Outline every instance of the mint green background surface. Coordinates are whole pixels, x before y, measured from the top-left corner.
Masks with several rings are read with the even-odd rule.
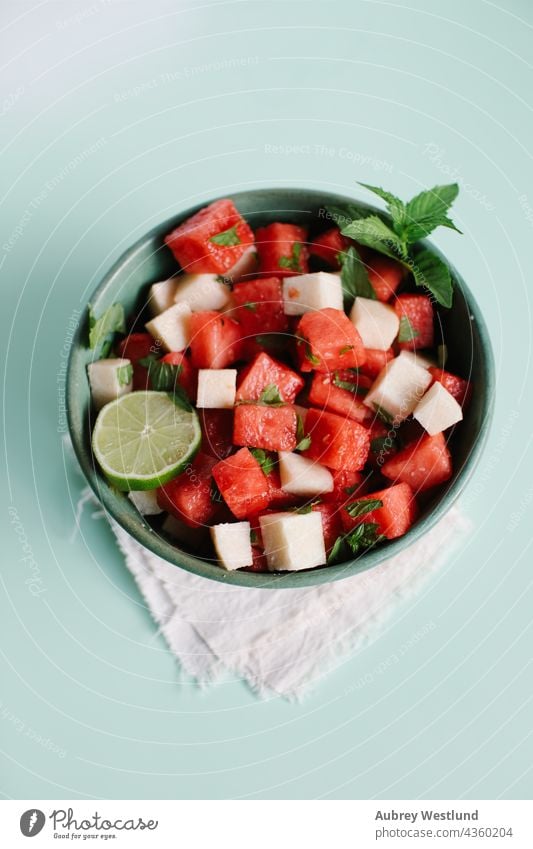
[[[186,3],[87,0],[83,2],[4,2],[0,13],[2,226],[0,242],[6,484],[3,489],[0,735],[0,790],[6,798],[205,798],[248,797],[525,798],[531,796],[531,503],[530,253],[533,236],[531,53],[533,11],[526,1],[489,2],[254,2]],[[75,504],[83,485],[62,450],[61,388],[70,323],[110,263],[146,230],[175,211],[208,197],[265,185],[309,186],[364,196],[356,180],[382,184],[403,196],[457,178],[463,186],[454,217],[465,234],[439,233],[434,240],[462,272],[486,316],[496,353],[498,393],[494,425],[486,452],[461,505],[474,526],[468,544],[413,601],[399,606],[380,638],[358,655],[344,659],[301,705],[255,697],[236,679],[203,691],[181,674],[146,612],[107,527],[84,509],[80,533],[72,538]]]

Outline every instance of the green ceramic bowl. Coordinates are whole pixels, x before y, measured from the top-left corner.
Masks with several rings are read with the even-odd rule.
[[[473,398],[453,436],[450,445],[454,460],[454,477],[426,503],[417,522],[404,537],[383,544],[345,563],[298,572],[271,574],[238,571],[228,572],[213,562],[201,559],[181,550],[143,519],[126,496],[110,486],[95,465],[90,448],[90,397],[86,368],[92,353],[86,348],[87,318],[81,324],[73,343],[68,372],[67,395],[69,426],[74,449],[87,480],[108,514],[138,541],[168,562],[198,575],[224,583],[259,588],[294,588],[320,584],[348,577],[373,567],[404,549],[422,536],[445,514],[466,484],[480,456],[490,424],[494,393],[494,363],[487,329],[474,299],[461,277],[454,270],[455,290],[452,310],[439,310],[440,331],[449,351],[448,368],[473,381],[474,387]],[[90,300],[98,315],[116,300],[123,304],[128,315],[141,314],[149,284],[173,275],[177,269],[175,261],[163,241],[165,234],[200,208],[205,202],[157,226],[128,250],[103,279]],[[323,213],[327,204],[355,203],[353,199],[320,191],[293,189],[262,189],[239,193],[232,196],[237,207],[254,228],[277,219],[306,225],[313,234],[328,225]],[[364,204],[357,204],[366,210],[374,209]]]

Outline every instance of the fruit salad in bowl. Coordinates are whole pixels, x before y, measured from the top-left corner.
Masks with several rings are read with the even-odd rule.
[[[94,298],[70,364],[69,412],[74,445],[89,481],[111,514],[141,542],[175,564],[215,579],[254,586],[296,586],[336,579],[383,561],[431,526],[455,498],[478,456],[489,421],[492,395],[491,357],[483,322],[466,287],[444,258],[421,239],[440,225],[455,229],[449,213],[458,187],[440,185],[406,203],[377,187],[368,187],[387,203],[387,212],[321,193],[274,190],[214,200],[156,230],[118,262]]]

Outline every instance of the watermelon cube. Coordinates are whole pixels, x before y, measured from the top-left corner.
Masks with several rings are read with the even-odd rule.
[[[259,334],[278,332],[283,333],[288,330],[288,320],[284,312],[282,289],[279,277],[268,277],[261,279],[255,279],[239,283],[234,286],[233,293],[234,302],[237,308],[235,314],[242,327],[243,337],[253,337]]]
[[[307,273],[308,267],[307,231],[302,227],[293,224],[276,222],[256,230],[256,243],[259,260],[260,271],[266,275],[274,275],[281,277]]]
[[[417,507],[414,494],[410,486],[406,483],[401,483],[361,497],[355,500],[362,502],[369,500],[377,500],[382,502],[382,506],[356,518],[350,517],[348,504],[341,510],[342,523],[346,531],[350,531],[362,523],[374,523],[378,525],[377,532],[383,535],[388,539],[393,539],[404,535],[414,522],[417,514]]]
[[[269,483],[258,462],[247,448],[243,448],[236,453],[216,464],[213,469],[213,476],[224,500],[236,518],[241,519],[255,513],[259,513],[268,506],[270,498],[270,490]]]
[[[236,401],[249,400],[258,401],[266,387],[271,386],[277,387],[281,399],[292,404],[304,385],[304,380],[294,371],[271,357],[267,353],[263,352],[257,355],[249,367],[243,370],[237,390]]]
[[[148,369],[139,364],[139,360],[146,358],[151,354],[159,356],[161,352],[157,346],[152,336],[148,333],[131,333],[118,343],[117,350],[120,357],[125,359],[129,359],[133,367],[133,390],[144,390],[148,388]]]
[[[327,308],[318,311],[305,313],[299,321],[295,332],[301,371],[315,370],[321,372],[359,367],[365,361],[365,352],[360,335],[352,323],[342,310]]]
[[[233,410],[217,409],[198,409],[198,414],[202,431],[202,448],[203,452],[219,459],[225,458],[231,453],[233,446]]]
[[[212,495],[212,471],[216,463],[216,459],[200,452],[191,464],[186,467],[185,471],[157,490],[157,502],[161,508],[191,527],[200,527],[210,523],[215,517],[220,507],[220,503],[213,500]]]
[[[324,232],[309,244],[309,254],[324,260],[327,264],[336,269],[340,269],[340,263],[338,257],[339,254],[344,252],[350,246],[350,241],[342,235],[339,227],[332,227]]]
[[[370,440],[369,430],[357,422],[335,414],[311,408],[307,413],[305,425],[306,433],[310,435],[311,441],[309,448],[302,452],[305,456],[333,469],[342,469],[354,471],[360,471],[364,466],[368,458]]]
[[[192,314],[190,318],[190,327],[191,339],[190,343],[192,364],[197,368],[210,369],[222,369],[239,359],[242,353],[241,326],[233,319],[214,311],[205,311]]]
[[[315,371],[309,392],[309,402],[318,408],[325,408],[340,415],[346,416],[359,422],[369,421],[372,417],[372,412],[362,402],[362,398],[371,384],[371,379],[355,371],[337,371],[332,374],[325,374]],[[342,387],[353,386],[353,391]]]
[[[376,378],[388,362],[394,358],[394,352],[392,347],[385,351],[366,348],[365,351],[366,358],[364,363],[361,367],[362,373],[372,378]]]
[[[395,293],[406,274],[406,270],[401,264],[390,258],[379,254],[374,254],[367,262],[368,266],[367,270],[369,279],[378,300],[384,302],[389,301]]]
[[[450,478],[453,470],[451,457],[443,433],[439,433],[434,436],[426,436],[421,439],[409,444],[394,456],[386,461],[381,468],[382,475],[395,482],[408,483],[415,492],[420,492],[440,484],[444,482]]]
[[[471,394],[471,384],[466,380],[442,369],[431,367],[428,370],[435,382],[440,382],[444,387],[455,399],[461,406],[465,406],[469,401]]]
[[[234,266],[254,240],[253,232],[229,199],[221,199],[205,207],[181,224],[165,237],[166,243],[183,269],[189,273],[208,273],[223,274]]]
[[[434,343],[434,323],[433,308],[430,298],[424,295],[410,294],[398,295],[394,306],[400,321],[400,326],[398,336],[398,348],[412,351],[432,347]]]
[[[295,449],[297,442],[297,416],[293,406],[275,407],[257,404],[241,404],[235,408],[233,440],[236,445],[255,447],[273,451],[291,451]]]

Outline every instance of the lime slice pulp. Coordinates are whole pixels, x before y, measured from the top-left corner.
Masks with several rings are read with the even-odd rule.
[[[92,445],[94,455],[106,477],[120,490],[141,490],[152,489],[162,485],[181,472],[196,454],[202,438],[197,413],[193,410],[184,410],[175,404],[171,395],[165,392],[147,391],[136,391],[116,399],[102,408],[98,415],[93,432]]]

